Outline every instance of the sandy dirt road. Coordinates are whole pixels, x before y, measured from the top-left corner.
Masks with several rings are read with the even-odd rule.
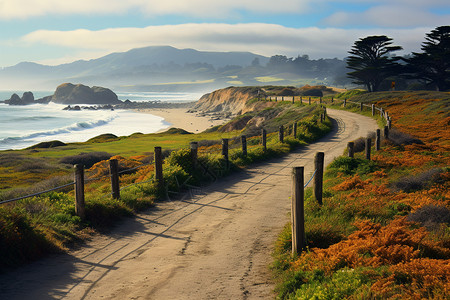
[[[342,154],[347,142],[377,129],[375,121],[366,117],[342,111],[328,110],[336,125],[332,133],[315,143],[294,152],[283,158],[256,165],[186,196],[180,201],[160,201],[153,208],[131,219],[124,220],[106,236],[96,236],[80,249],[66,254],[52,256],[4,275],[0,276],[0,299],[226,299],[274,299],[273,284],[268,267],[271,261],[271,252],[278,233],[289,220],[292,166],[305,166],[305,181],[313,174],[313,159],[316,152],[325,151],[325,164],[329,163],[332,158]]]

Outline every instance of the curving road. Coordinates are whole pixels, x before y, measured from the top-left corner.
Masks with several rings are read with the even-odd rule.
[[[122,222],[106,236],[96,236],[80,249],[67,254],[55,255],[12,272],[0,276],[0,298],[5,299],[212,299],[271,299],[275,297],[272,291],[274,287],[268,267],[271,261],[271,252],[278,233],[289,220],[291,180],[291,168],[295,166],[305,166],[305,179],[311,176],[313,169],[313,159],[316,152],[325,151],[325,163],[342,154],[348,142],[377,129],[375,120],[357,114],[329,109],[327,114],[335,120],[335,130],[319,141],[296,151],[283,158],[252,166],[246,170],[188,195],[181,201],[158,202],[154,208]]]

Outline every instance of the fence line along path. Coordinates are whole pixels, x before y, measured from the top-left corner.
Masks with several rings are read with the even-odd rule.
[[[53,256],[5,275],[0,275],[0,295],[5,299],[38,299],[42,298],[65,299],[129,299],[133,298],[148,299],[252,299],[256,298],[271,299],[274,286],[267,267],[271,260],[270,254],[275,240],[282,228],[290,219],[289,214],[291,202],[292,167],[303,166],[305,178],[310,178],[314,170],[314,157],[317,152],[325,152],[325,166],[335,157],[342,154],[348,142],[376,130],[376,122],[366,117],[348,112],[328,109],[328,115],[334,119],[336,127],[332,133],[318,142],[296,151],[282,158],[256,165],[217,182],[206,188],[188,193],[182,201],[165,201],[157,203],[155,208],[123,222],[109,234],[96,236],[82,248],[67,255]]]

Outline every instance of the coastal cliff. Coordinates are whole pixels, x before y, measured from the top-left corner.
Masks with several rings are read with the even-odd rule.
[[[206,113],[223,113],[240,114],[245,113],[249,108],[245,106],[249,100],[258,97],[258,92],[261,93],[262,92],[261,88],[255,87],[227,87],[229,88],[220,89],[204,95],[200,98],[192,109],[202,111]]]

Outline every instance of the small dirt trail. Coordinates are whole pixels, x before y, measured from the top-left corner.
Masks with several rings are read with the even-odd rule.
[[[106,236],[96,236],[80,249],[67,254],[52,256],[0,277],[0,298],[5,299],[212,299],[274,299],[273,284],[268,267],[271,261],[271,252],[278,233],[289,220],[291,180],[291,171],[294,166],[305,166],[305,181],[313,174],[313,159],[316,152],[325,151],[325,164],[329,163],[334,157],[341,155],[348,141],[363,136],[376,129],[376,122],[370,118],[347,112],[328,109],[328,114],[335,120],[335,130],[319,141],[296,151],[280,159],[275,159],[263,164],[258,164],[186,196],[180,201],[160,201],[151,209],[134,218],[123,221]]]

